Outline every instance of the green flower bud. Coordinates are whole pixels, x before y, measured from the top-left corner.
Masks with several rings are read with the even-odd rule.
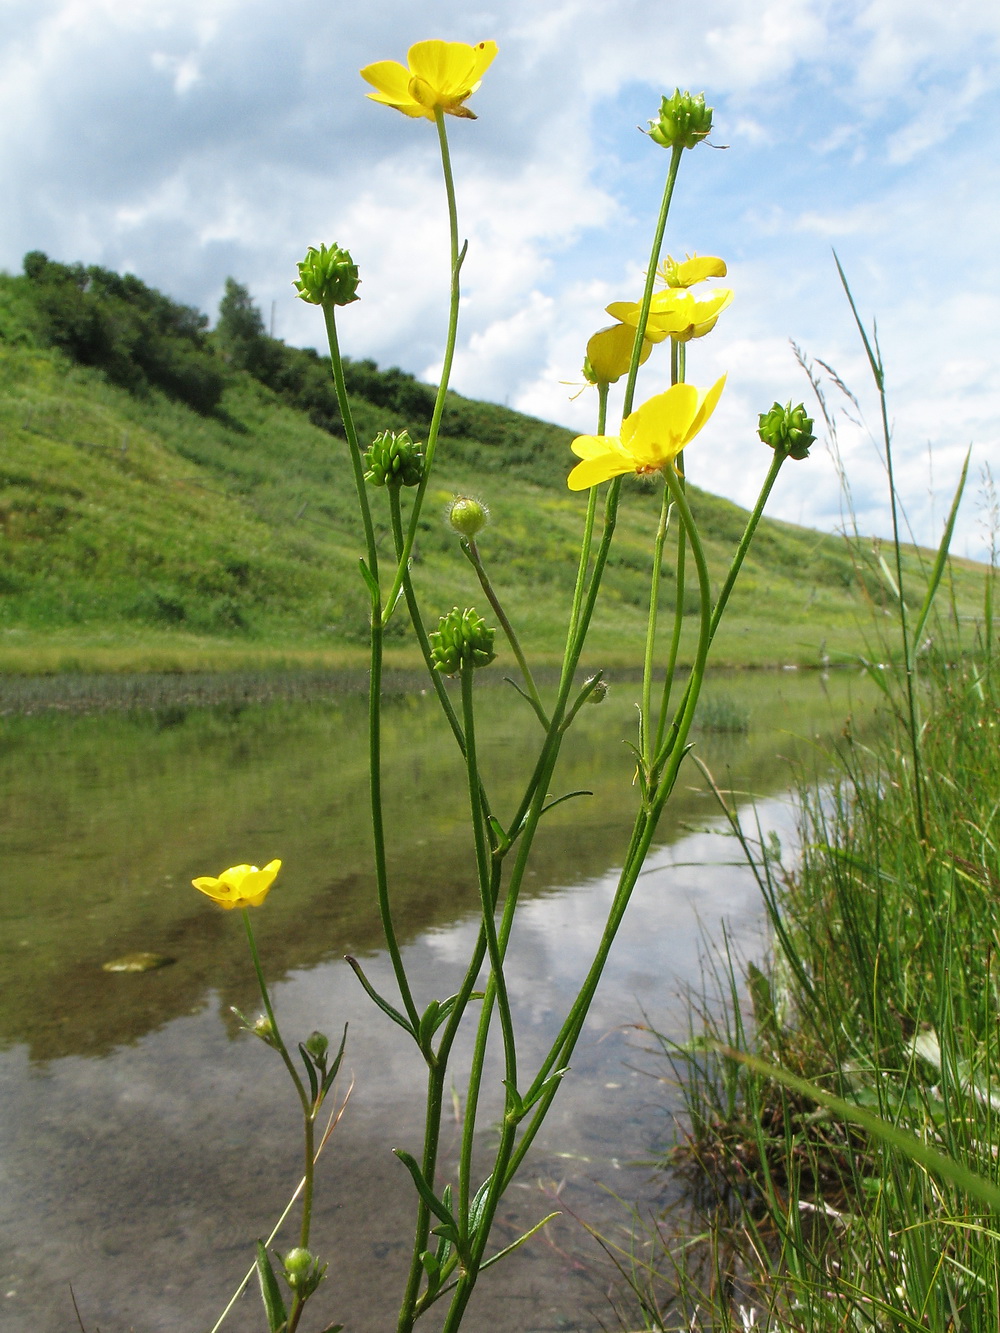
[[[759,426],[758,433],[762,441],[787,456],[797,460],[805,459],[809,454],[809,448],[815,441],[812,418],[807,415],[803,403],[792,408],[790,401],[784,408],[776,402],[768,412],[759,415]]]
[[[277,1046],[274,1028],[270,1019],[265,1015],[261,1015],[254,1021],[251,1031],[267,1044],[273,1047]]]
[[[671,148],[676,145],[690,149],[707,137],[711,130],[713,109],[705,105],[704,94],[693,95],[689,92],[681,93],[678,88],[671,98],[663,97],[658,119],[649,121],[649,137],[662,146]]]
[[[591,704],[600,704],[608,695],[610,687],[606,681],[602,679],[596,681],[587,698],[587,702]],[[590,685],[590,679],[585,683]]]
[[[466,496],[456,496],[447,509],[448,520],[454,530],[465,538],[474,538],[490,521],[490,514],[486,505],[477,499]]]
[[[413,442],[406,430],[398,433],[391,431],[384,431],[377,435],[365,455],[366,479],[376,486],[399,485],[414,486],[419,484],[424,474],[424,456],[422,444]]]
[[[293,283],[301,299],[317,305],[330,304],[344,306],[360,299],[356,293],[360,280],[357,266],[353,262],[350,253],[335,244],[328,248],[324,245],[317,249],[310,247],[304,260],[298,264],[299,280]]]
[[[461,611],[456,608],[441,618],[438,631],[430,633],[431,653],[435,668],[449,675],[457,674],[466,663],[476,668],[487,665],[494,660],[493,646],[495,631],[471,608]]]
[[[326,1272],[328,1265],[320,1265],[308,1248],[296,1247],[289,1251],[282,1260],[284,1276],[290,1288],[304,1300],[313,1293]]]
[[[304,1043],[305,1048],[311,1056],[318,1061],[324,1060],[329,1046],[329,1040],[324,1034],[318,1031],[313,1031]]]

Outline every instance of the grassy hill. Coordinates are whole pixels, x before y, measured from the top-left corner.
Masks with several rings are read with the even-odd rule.
[[[229,284],[229,318],[209,334],[206,318],[126,276],[60,265],[28,255],[24,277],[0,276],[0,671],[223,669],[274,665],[329,666],[365,661],[366,599],[356,564],[362,549],[349,464],[323,358],[268,338],[244,290]],[[566,490],[571,431],[451,393],[414,562],[414,578],[430,612],[485,601],[441,514],[454,493],[472,493],[488,502],[494,517],[479,546],[530,654],[554,660],[559,657],[585,499]],[[876,564],[838,538],[765,520],[715,651],[716,663],[815,663],[861,652],[871,604],[887,596]],[[647,571],[659,501],[655,488],[630,483],[588,657],[596,665],[638,661],[644,632]],[[405,374],[361,362],[347,367],[361,440],[384,428],[425,430],[434,391]],[[713,578],[721,580],[746,518],[742,509],[694,489],[692,503],[708,545]],[[952,579],[953,612],[972,618],[981,605],[982,569],[956,561]],[[416,659],[415,644],[398,615],[389,659],[401,665]]]

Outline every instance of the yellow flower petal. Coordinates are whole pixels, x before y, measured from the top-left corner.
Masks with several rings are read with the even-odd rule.
[[[191,881],[194,887],[211,898],[222,907],[228,910],[238,907],[259,906],[264,900],[281,866],[281,860],[273,860],[262,869],[244,864],[224,870],[218,878],[200,877]]]
[[[727,265],[721,258],[713,256],[688,256],[683,262],[679,262],[668,256],[657,269],[657,274],[669,288],[687,288],[710,277],[725,277],[727,273]]]
[[[644,403],[622,422],[621,438],[604,436],[581,436],[572,441],[571,448],[582,460],[569,474],[568,485],[571,490],[582,490],[629,471],[644,473],[662,470],[673,463],[680,452],[704,426],[715,409],[725,383],[724,375],[707,392],[685,383],[678,384]]]
[[[645,336],[652,341],[662,341],[667,335],[684,342],[710,332],[722,310],[732,302],[733,294],[730,289],[717,289],[700,301],[685,288],[669,288],[652,295],[645,332]],[[641,310],[641,302],[616,302],[606,307],[608,312],[633,328],[637,327]]]
[[[570,490],[582,490],[590,488],[614,477],[634,470],[634,461],[616,451],[608,451],[597,456],[584,460],[573,468],[567,479],[567,484]]]
[[[599,331],[588,342],[586,352],[587,361],[593,374],[595,383],[613,384],[629,369],[635,338],[635,325],[629,326],[621,322]],[[648,338],[644,338],[639,360],[640,365],[644,363],[650,355],[652,344]]]
[[[408,51],[408,68],[395,61],[377,62],[362,69],[360,75],[377,90],[367,95],[373,100],[392,107],[411,117],[423,117],[433,120],[437,107],[446,113],[465,118],[474,118],[474,114],[463,103],[476,91],[483,74],[497,54],[497,44],[491,40],[474,46],[464,43],[429,40],[414,44]]]

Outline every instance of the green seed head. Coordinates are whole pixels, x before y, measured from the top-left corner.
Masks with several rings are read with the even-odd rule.
[[[456,608],[440,619],[439,629],[429,635],[434,668],[448,675],[458,674],[466,663],[475,668],[487,665],[494,660],[493,644],[495,633],[471,607],[461,611]]]
[[[417,486],[424,476],[424,456],[422,444],[413,442],[406,430],[400,432],[384,431],[377,435],[365,455],[366,479],[376,486]]]
[[[293,283],[302,299],[312,304],[344,306],[358,300],[357,290],[360,280],[357,266],[349,253],[335,244],[328,248],[324,244],[318,249],[310,247],[304,260],[298,264],[299,280]]]
[[[790,402],[783,407],[776,402],[768,412],[759,415],[759,426],[758,433],[762,441],[786,456],[798,460],[809,457],[809,449],[815,441],[812,418],[807,415],[803,403],[793,408]]]
[[[465,538],[473,538],[489,522],[490,516],[487,506],[473,497],[457,496],[448,507],[447,514],[448,520],[454,530]]]
[[[661,146],[672,148],[676,145],[690,149],[706,138],[711,131],[713,109],[705,105],[704,93],[696,95],[676,89],[672,97],[663,97],[658,118],[649,122],[649,136]]]

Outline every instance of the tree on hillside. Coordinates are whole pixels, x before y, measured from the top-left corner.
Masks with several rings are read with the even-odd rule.
[[[218,347],[225,360],[236,369],[243,369],[264,383],[276,388],[274,381],[283,363],[283,344],[267,335],[260,310],[254,303],[248,288],[231,277],[227,277],[215,332]]]

